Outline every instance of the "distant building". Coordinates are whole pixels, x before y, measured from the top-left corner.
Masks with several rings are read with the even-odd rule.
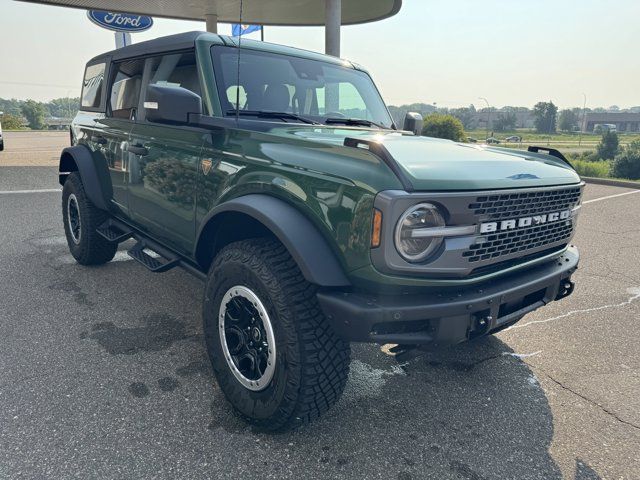
[[[44,121],[46,125],[49,130],[67,130],[70,126],[72,119],[68,118],[50,117]]]
[[[616,129],[618,133],[633,132],[640,132],[640,112],[636,113],[626,112],[608,112],[600,113],[590,112],[586,114],[581,126],[583,132],[594,132],[596,125],[615,125]]]

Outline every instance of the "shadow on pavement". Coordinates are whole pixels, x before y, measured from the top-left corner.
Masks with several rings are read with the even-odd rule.
[[[201,334],[201,284],[181,271],[153,276],[131,262],[115,262],[99,268],[84,268],[65,261],[66,247],[60,240],[34,240],[15,261],[20,272],[4,292],[13,299],[6,313],[4,345],[13,356],[9,365],[39,361],[41,376],[24,380],[2,391],[5,410],[0,446],[22,441],[30,449],[0,457],[12,473],[28,467],[60,477],[79,471],[99,476],[108,472],[125,472],[128,478],[152,475],[175,479],[177,464],[182,476],[201,478],[217,471],[224,478],[393,478],[404,480],[424,478],[487,479],[491,478],[560,479],[561,472],[548,453],[553,434],[552,414],[546,396],[529,368],[498,338],[490,337],[442,352],[425,355],[401,366],[374,345],[354,345],[349,383],[341,401],[321,419],[293,433],[270,435],[254,431],[235,416],[217,387],[206,357]],[[32,351],[12,349],[12,334],[46,346]],[[577,478],[593,478],[587,465],[578,464]],[[20,370],[7,366],[6,378],[18,378]],[[39,322],[24,320],[26,312]],[[36,468],[29,462],[40,457]]]
[[[560,471],[548,453],[553,433],[552,416],[547,400],[535,377],[526,365],[510,354],[511,350],[494,336],[479,341],[416,359],[402,368],[373,346],[356,346],[349,384],[343,398],[331,412],[319,421],[297,432],[269,438],[278,448],[273,454],[299,458],[302,463],[312,461],[308,468],[318,474],[359,478],[383,473],[386,477],[406,480],[413,478],[460,478],[473,479],[496,478],[561,478]],[[219,403],[213,409],[214,420],[211,426],[237,433],[248,429]]]

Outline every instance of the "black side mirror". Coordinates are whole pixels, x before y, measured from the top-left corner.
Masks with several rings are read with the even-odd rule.
[[[405,117],[404,121],[403,130],[413,132],[416,136],[420,136],[422,131],[423,125],[423,118],[420,113],[412,112],[408,112]]]
[[[148,86],[144,104],[146,119],[153,122],[177,124],[184,124],[189,123],[189,115],[201,115],[203,110],[201,97],[191,91],[181,87],[154,84]]]

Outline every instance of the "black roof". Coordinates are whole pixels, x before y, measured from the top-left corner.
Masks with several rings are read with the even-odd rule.
[[[206,32],[197,31],[189,32],[171,35],[130,45],[125,47],[101,54],[91,59],[88,64],[98,63],[105,60],[110,56],[112,61],[158,53],[162,53],[166,51],[188,49],[194,47],[196,39],[202,35],[206,35]]]

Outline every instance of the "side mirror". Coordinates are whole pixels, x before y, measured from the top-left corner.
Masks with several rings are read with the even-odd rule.
[[[423,125],[423,118],[420,113],[412,112],[408,112],[405,117],[404,121],[403,130],[408,131],[412,131],[416,136],[420,136],[422,131]]]
[[[146,98],[144,104],[146,119],[153,122],[177,124],[185,124],[189,122],[189,115],[202,114],[202,102],[201,97],[191,91],[181,87],[154,84],[147,87]]]

